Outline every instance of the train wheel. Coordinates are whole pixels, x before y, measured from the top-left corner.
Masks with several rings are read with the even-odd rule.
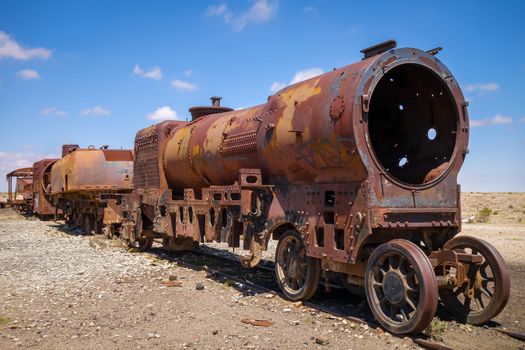
[[[306,300],[312,297],[315,293],[318,286],[320,274],[320,267],[319,260],[311,257],[307,257],[305,248],[300,234],[297,231],[291,230],[286,232],[280,237],[276,250],[276,264],[275,269],[277,281],[281,289],[287,298],[294,300]]]
[[[480,239],[467,236],[458,236],[444,244],[444,249],[456,250],[465,253],[482,256],[482,264],[469,264],[465,282],[458,288],[442,290],[440,296],[445,307],[460,321],[478,325],[485,323],[500,313],[507,303],[510,292],[510,280],[508,270],[503,258],[492,245]]]
[[[369,258],[365,274],[365,290],[368,303],[376,319],[384,328],[393,333],[398,334],[416,333],[425,329],[432,320],[435,314],[438,302],[438,288],[434,272],[431,263],[423,251],[410,241],[400,239],[396,239],[381,245],[374,250]]]
[[[140,252],[141,251],[149,251],[152,247],[153,242],[153,238],[145,237],[141,237],[138,242]]]

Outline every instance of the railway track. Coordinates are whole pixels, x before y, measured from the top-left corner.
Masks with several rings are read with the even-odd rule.
[[[199,271],[207,271],[208,277],[223,283],[230,280],[238,284],[245,293],[270,293],[278,296],[286,300],[285,296],[279,289],[275,280],[275,271],[273,262],[265,261],[253,269],[246,269],[241,266],[239,258],[235,255],[216,254],[204,249],[184,252],[167,252],[160,249],[153,249],[152,253],[161,258],[177,263],[177,265]],[[374,321],[372,316],[359,311],[355,304],[358,300],[362,301],[362,297],[352,296],[343,286],[323,280],[324,289],[321,293],[330,293],[331,298],[317,297],[307,301],[303,301],[302,305],[316,311],[359,324],[366,325],[373,329],[380,326]],[[453,350],[443,344],[423,337],[411,336],[412,340],[421,347],[433,350]],[[348,305],[348,298],[353,299],[354,303],[350,308]],[[258,278],[254,279],[246,276],[254,276],[260,274]],[[403,338],[404,337],[391,334],[395,337]],[[214,267],[210,268],[212,262]]]

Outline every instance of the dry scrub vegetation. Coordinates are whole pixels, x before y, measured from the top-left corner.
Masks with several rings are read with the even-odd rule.
[[[472,222],[477,222],[497,224],[525,224],[525,193],[493,193],[467,192],[461,194],[462,217]]]

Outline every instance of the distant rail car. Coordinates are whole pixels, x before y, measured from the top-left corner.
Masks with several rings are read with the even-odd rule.
[[[154,238],[162,239],[164,249],[172,250],[190,249],[204,242],[226,242],[233,248],[242,245],[249,253],[241,258],[242,265],[248,268],[257,266],[270,240],[278,240],[275,256],[276,279],[284,294],[291,300],[306,300],[315,294],[322,274],[329,271],[344,275],[349,290],[363,292],[376,319],[386,330],[398,334],[416,333],[425,329],[434,317],[439,300],[461,322],[483,324],[500,313],[508,301],[510,290],[509,272],[501,255],[488,243],[476,238],[456,235],[461,231],[460,189],[457,176],[467,153],[469,129],[467,103],[454,76],[435,56],[439,50],[424,51],[411,48],[397,48],[393,40],[363,50],[364,58],[358,62],[284,88],[268,98],[266,103],[239,111],[220,106],[220,98],[213,97],[211,106],[190,107],[191,122],[163,121],[136,133],[134,150],[82,149],[75,145],[64,145],[62,158],[52,164],[50,171],[50,195],[55,206],[64,212],[69,223],[83,227],[84,231],[114,235],[145,250],[151,248]]]
[[[49,192],[55,206],[64,213],[67,223],[76,225],[81,227],[85,234],[89,234],[93,231],[98,234],[102,233],[102,228],[105,224],[109,233],[118,228],[122,218],[120,205],[122,195],[132,192],[133,155],[130,150],[117,150],[104,147],[97,149],[91,147],[83,149],[76,145],[64,145],[62,149],[62,158],[54,162],[49,173]]]
[[[32,191],[33,177],[33,168],[29,167],[17,169],[7,174],[6,178],[8,185],[8,195],[6,205],[18,210],[28,213],[32,211],[32,205],[33,195]],[[15,179],[14,192],[13,191],[13,179]]]

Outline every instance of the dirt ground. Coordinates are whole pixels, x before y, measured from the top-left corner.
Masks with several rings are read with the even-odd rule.
[[[9,210],[0,210],[0,349],[34,348],[53,349],[122,349],[134,348],[183,349],[282,349],[312,348],[343,349],[418,349],[411,338],[392,336],[378,328],[361,325],[287,301],[268,293],[259,294],[238,283],[223,283],[203,272],[183,267],[154,253],[135,253],[124,248],[116,241],[108,241],[95,236],[86,237],[66,230],[61,224],[24,218]],[[462,210],[469,216],[488,205],[499,212],[487,223],[463,223],[463,233],[483,238],[495,245],[505,258],[511,272],[511,297],[505,310],[488,326],[476,327],[445,320],[442,333],[438,335],[446,346],[456,349],[525,349],[525,344],[495,331],[493,327],[500,325],[514,331],[525,332],[525,256],[525,224],[519,223],[519,213],[502,214],[505,207],[524,208],[525,194],[484,194],[465,194]],[[348,306],[344,300],[340,307],[353,307],[369,314],[365,301],[355,305],[355,298],[349,296]],[[265,328],[242,323],[242,318],[270,321],[271,325]],[[171,279],[180,282],[181,286],[166,287],[162,282]],[[448,316],[441,309],[437,315],[446,320]],[[499,222],[499,215],[508,219]]]

